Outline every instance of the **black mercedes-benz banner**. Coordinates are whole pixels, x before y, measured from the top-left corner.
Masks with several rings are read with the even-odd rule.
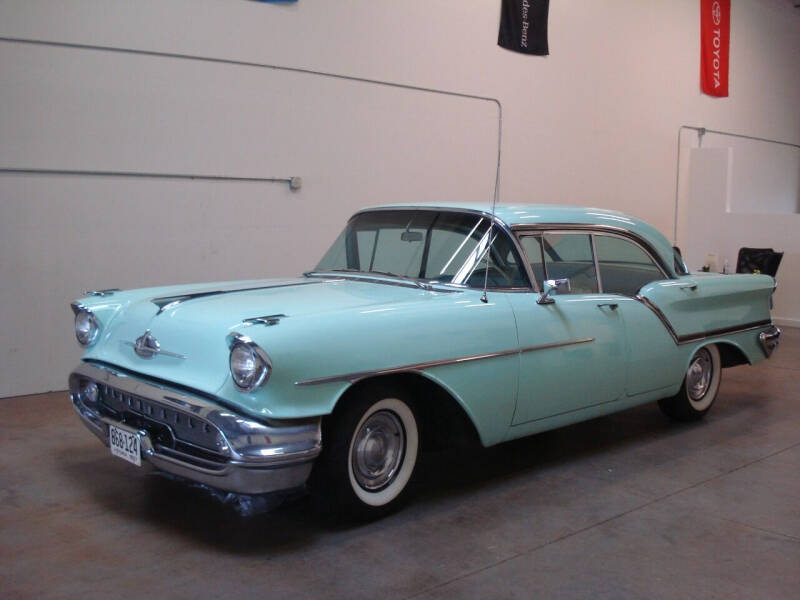
[[[502,8],[498,44],[502,47],[519,52],[536,55],[549,55],[547,27],[549,0],[502,0]]]

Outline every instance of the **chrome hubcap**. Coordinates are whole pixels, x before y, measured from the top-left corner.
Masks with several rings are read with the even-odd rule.
[[[691,400],[698,401],[702,399],[706,394],[709,388],[713,374],[713,366],[711,356],[708,350],[702,348],[695,356],[688,370],[686,378],[686,389]]]
[[[369,491],[376,491],[389,485],[396,475],[402,461],[405,448],[405,432],[399,419],[392,411],[380,410],[369,416],[356,433],[352,447],[351,461],[353,473],[360,486]]]

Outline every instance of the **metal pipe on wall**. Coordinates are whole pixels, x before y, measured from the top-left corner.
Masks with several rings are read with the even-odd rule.
[[[288,183],[291,190],[295,191],[300,189],[302,182],[300,177],[279,178],[271,177],[245,177],[199,174],[161,173],[154,173],[130,171],[110,171],[63,169],[26,168],[0,167],[0,173],[11,174],[61,175],[78,176],[113,177],[145,178],[166,179],[246,182],[275,182]]]
[[[497,106],[498,112],[497,161],[494,186],[493,205],[497,203],[499,196],[499,183],[501,159],[502,133],[502,105],[498,98],[399,83],[301,68],[238,60],[140,49],[31,39],[0,36],[0,42],[16,43],[96,51],[102,51],[165,58],[171,58],[237,66],[251,67],[319,76],[329,78],[383,86],[420,92],[429,93],[493,103]],[[292,179],[299,182],[299,178],[242,178],[219,176],[189,175],[162,175],[169,177],[203,179],[240,179],[256,181],[288,181],[292,187]],[[35,170],[9,167],[2,167],[0,172],[18,172]],[[68,174],[71,172],[63,170],[47,169],[46,172]],[[82,171],[81,174],[102,174],[98,171]],[[163,176],[158,174],[143,174],[140,176]],[[135,174],[126,172],[125,176],[135,176]],[[122,175],[117,172],[110,172],[115,175]]]

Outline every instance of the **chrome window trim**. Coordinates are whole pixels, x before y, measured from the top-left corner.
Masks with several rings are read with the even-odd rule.
[[[660,272],[665,279],[677,279],[669,275],[664,269],[655,255],[651,252],[634,237],[624,235],[614,232],[597,232],[592,234],[593,242],[594,246],[594,238],[597,236],[615,237],[632,243],[645,253],[645,254],[653,263],[653,264]],[[598,276],[599,274],[599,258],[595,261],[598,265]]]
[[[519,238],[526,237],[531,237],[540,236],[541,240],[542,257],[544,274],[546,278],[545,280],[549,279],[549,275],[547,267],[548,262],[544,255],[543,236],[549,234],[563,234],[570,235],[575,234],[588,235],[593,256],[593,260],[598,288],[598,292],[588,292],[594,294],[598,294],[603,293],[602,289],[594,244],[594,236],[590,233],[585,231],[562,229],[552,229],[544,227],[534,233],[529,234],[523,233],[519,233]],[[525,262],[530,267],[527,255],[525,255]]]
[[[353,383],[369,377],[406,372],[412,372],[419,373],[430,368],[447,365],[495,358],[554,348],[562,347],[593,342],[595,338],[578,339],[526,347],[473,355],[409,364],[393,367],[316,378],[294,382],[296,386],[305,386],[336,382],[349,382]]]
[[[590,232],[594,234],[600,234],[616,236],[631,241],[641,248],[651,259],[664,276],[665,279],[677,279],[670,268],[666,267],[659,255],[648,241],[641,236],[625,228],[607,225],[558,223],[514,225],[511,229],[516,235],[521,235],[548,232]]]
[[[543,276],[543,281],[546,281],[550,279],[548,272],[546,261],[544,259],[544,254],[542,236],[544,232],[538,232],[534,233],[526,233],[519,236],[515,235],[522,251],[526,252],[520,240],[524,237],[531,237],[538,238],[540,255],[541,253]],[[531,279],[535,281],[537,293],[539,291],[538,284],[533,274],[533,270],[529,258],[526,253],[525,253],[524,257],[527,266],[530,272]]]
[[[596,236],[614,237],[631,243],[638,248],[651,260],[653,264],[661,273],[664,279],[677,279],[668,274],[661,265],[655,256],[634,238],[616,233],[604,232],[592,233],[592,246],[595,256],[595,264],[597,267],[597,276],[599,281],[601,276],[600,271],[600,260],[597,256],[597,247],[595,241]],[[603,292],[631,298],[635,296],[630,296],[616,292]]]
[[[600,272],[595,239],[596,235],[594,234],[590,234],[590,241],[593,258],[596,274],[598,289],[599,294],[605,293],[603,288],[602,277]]]

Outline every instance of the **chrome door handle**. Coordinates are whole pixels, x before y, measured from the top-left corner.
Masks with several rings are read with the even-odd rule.
[[[696,283],[692,284],[686,284],[678,285],[679,289],[688,289],[692,291],[696,291],[698,287]]]
[[[600,303],[596,305],[601,308],[603,307],[607,307],[611,309],[612,310],[616,310],[618,307],[618,303]]]

